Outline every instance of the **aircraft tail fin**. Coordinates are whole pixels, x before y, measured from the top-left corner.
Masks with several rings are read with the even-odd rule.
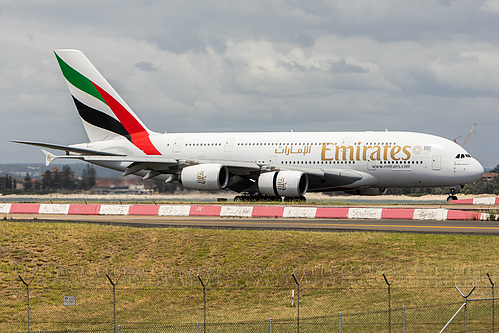
[[[126,138],[147,155],[161,155],[151,142],[149,136],[152,133],[92,64],[80,50],[54,50],[58,62],[86,131],[88,137],[91,142],[96,141],[109,140],[121,136]]]

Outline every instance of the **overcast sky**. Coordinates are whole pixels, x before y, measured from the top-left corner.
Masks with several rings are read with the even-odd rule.
[[[412,1],[392,0],[336,1],[306,0],[197,1],[189,0],[167,1],[140,0],[100,1],[76,1],[50,0],[38,1],[0,0],[0,163],[21,162],[44,162],[44,155],[36,148],[8,143],[12,138],[66,144],[82,142],[87,139],[52,51],[56,48],[74,48],[83,51],[151,130],[163,132],[262,131],[319,131],[398,130],[430,133],[463,142],[474,122],[478,126],[464,147],[486,167],[493,167],[499,163],[498,133],[499,121],[499,0],[424,0]]]

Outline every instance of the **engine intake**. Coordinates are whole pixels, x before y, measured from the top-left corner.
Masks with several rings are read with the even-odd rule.
[[[299,197],[304,195],[308,189],[308,179],[307,174],[299,171],[282,171],[276,172],[274,171],[261,174],[258,179],[258,186],[260,193],[271,196],[294,197]]]
[[[202,164],[186,167],[182,170],[181,177],[181,182],[185,188],[204,190],[215,190],[224,189],[228,183],[229,174],[226,166],[219,164]]]

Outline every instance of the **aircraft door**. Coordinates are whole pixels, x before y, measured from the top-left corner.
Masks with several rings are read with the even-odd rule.
[[[181,147],[183,139],[181,138],[176,138],[174,142],[174,144],[172,148],[172,152],[176,153],[180,152]]]
[[[432,158],[432,170],[436,171],[440,171],[441,169],[441,156],[439,155],[434,155]]]
[[[227,138],[225,142],[225,144],[224,151],[227,152],[231,152],[233,148],[234,140],[234,139],[232,136],[231,138]]]

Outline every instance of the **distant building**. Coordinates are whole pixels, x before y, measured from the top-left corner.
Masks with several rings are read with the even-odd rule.
[[[496,178],[499,174],[499,173],[491,172],[485,172],[482,177],[482,180],[492,180]]]
[[[132,178],[127,179],[98,179],[96,185],[92,188],[91,193],[94,194],[154,194],[154,189],[150,187],[146,187],[146,184],[139,180]]]

